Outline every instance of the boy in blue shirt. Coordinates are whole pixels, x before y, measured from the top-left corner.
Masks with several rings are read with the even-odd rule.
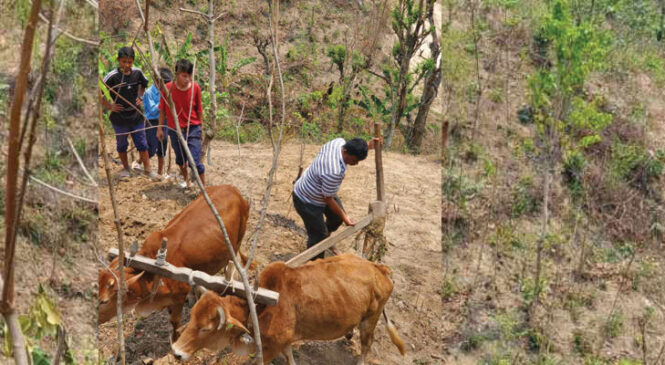
[[[156,179],[157,175],[151,171],[148,153],[148,147],[142,114],[137,111],[143,103],[141,99],[148,82],[141,69],[132,66],[136,55],[131,47],[123,47],[118,50],[117,59],[119,66],[107,74],[103,80],[107,87],[113,89],[116,93],[110,91],[113,103],[109,103],[105,98],[101,98],[102,104],[112,112],[109,117],[116,135],[117,151],[124,167],[120,174],[120,178],[127,178],[131,176],[127,155],[129,134],[132,137],[134,144],[139,152],[140,158],[145,168],[145,172],[151,179]],[[121,99],[117,94],[123,97]]]
[[[157,140],[157,131],[159,124],[160,110],[159,112],[160,92],[158,86],[154,84],[143,94],[143,103],[145,110],[145,115],[148,122],[146,131],[146,135],[148,146],[148,155],[151,159],[156,153],[158,161],[158,168],[157,173],[160,179],[164,177],[164,157],[166,156],[168,144],[168,139]],[[171,82],[173,78],[173,73],[167,68],[159,68],[160,76],[165,84]],[[166,126],[162,126],[164,133],[167,133]]]

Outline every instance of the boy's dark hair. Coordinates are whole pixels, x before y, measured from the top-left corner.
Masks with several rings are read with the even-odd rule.
[[[183,72],[185,72],[191,75],[193,72],[193,65],[189,60],[185,59],[182,59],[176,62],[175,69],[176,73]]]
[[[347,153],[356,157],[360,161],[364,160],[367,156],[368,152],[368,146],[365,140],[361,138],[354,138],[346,142],[347,143],[343,147]]]
[[[159,73],[164,83],[167,83],[172,81],[173,79],[173,74],[170,69],[163,67],[159,69]]]
[[[118,52],[117,58],[119,59],[125,57],[133,59],[135,59],[135,55],[134,50],[130,47],[123,47],[119,49]]]

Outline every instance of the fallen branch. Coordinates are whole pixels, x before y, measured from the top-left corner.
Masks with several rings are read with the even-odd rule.
[[[75,36],[67,31],[59,28],[56,28],[57,31],[62,34],[73,40],[90,45],[95,47],[99,47],[100,43],[99,41],[93,41]],[[39,16],[41,20],[47,22],[48,24],[48,19],[42,14],[40,12]]]
[[[97,187],[98,185],[85,166],[82,160],[75,149],[71,140],[68,136],[67,140],[71,149],[75,156],[78,162],[86,176],[93,185],[93,186]]]
[[[98,204],[98,201],[87,198],[70,193],[66,191],[62,190],[47,183],[38,179],[31,175],[28,175],[29,179],[51,190],[63,195],[82,201],[92,204]]]

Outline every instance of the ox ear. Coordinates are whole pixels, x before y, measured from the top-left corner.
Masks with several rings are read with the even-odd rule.
[[[223,327],[226,322],[226,316],[224,311],[222,307],[220,306],[217,307],[217,312],[220,318],[217,330],[219,330]]]

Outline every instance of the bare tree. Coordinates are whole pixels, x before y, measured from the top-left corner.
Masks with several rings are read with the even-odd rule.
[[[414,4],[414,0],[400,0],[393,12],[393,17],[392,28],[398,39],[398,41],[393,50],[393,57],[398,69],[397,72],[397,79],[390,83],[393,95],[396,99],[393,103],[392,117],[386,131],[385,144],[386,148],[390,148],[393,138],[395,128],[400,125],[401,119],[406,109],[407,96],[409,92],[409,74],[411,62],[415,54],[420,48],[428,35],[431,33],[431,29],[425,28],[425,22],[428,13],[433,11],[435,0],[418,0],[418,5]]]
[[[214,0],[208,0],[208,15],[195,10],[180,8],[180,11],[193,13],[201,16],[208,24],[209,66],[209,82],[208,80],[210,98],[211,102],[210,107],[210,124],[211,128],[206,128],[205,137],[202,144],[201,159],[202,161],[208,155],[208,163],[210,163],[209,155],[210,143],[213,140],[217,130],[217,123],[216,113],[217,109],[216,96],[216,74],[214,50],[215,40],[214,32],[215,26],[215,22],[225,13],[221,13],[216,16],[214,14]]]
[[[5,257],[3,275],[2,302],[0,304],[0,309],[8,326],[12,340],[15,363],[19,365],[28,365],[28,359],[26,351],[25,342],[14,306],[14,261],[16,241],[16,231],[18,218],[17,191],[20,147],[19,143],[21,115],[26,92],[31,61],[34,37],[41,5],[41,0],[33,0],[23,40],[20,65],[16,83],[16,87],[10,113],[9,134],[5,198]]]
[[[435,26],[432,8],[428,8],[427,18],[429,25],[432,30],[431,35],[432,38],[429,46],[431,54],[430,58],[434,63],[434,69],[428,72],[424,82],[424,88],[416,118],[409,130],[409,135],[407,138],[407,144],[412,153],[419,153],[426,130],[426,123],[430,108],[438,93],[439,86],[442,78],[442,67],[441,46]]]

